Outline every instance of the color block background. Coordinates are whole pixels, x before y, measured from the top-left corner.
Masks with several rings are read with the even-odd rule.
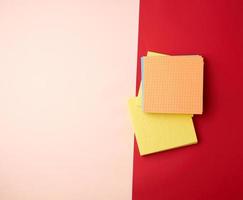
[[[136,66],[138,23],[139,0],[125,0],[121,1],[99,0],[0,0],[0,200],[130,200],[132,196],[132,183],[133,151],[134,137],[128,117],[127,99],[134,94],[134,87],[136,80]]]
[[[243,1],[237,0],[231,1],[225,0],[205,1],[193,0],[184,1],[180,0],[140,0],[140,17],[137,86],[138,90],[140,81],[140,57],[145,56],[148,50],[166,53],[171,55],[180,54],[199,54],[205,57],[204,102],[204,112],[202,116],[194,116],[194,122],[200,144],[156,154],[141,158],[135,144],[133,191],[133,200],[226,200],[230,199],[239,200],[243,199],[242,185],[243,181],[243,135],[242,131],[243,95],[243,55],[243,28],[242,24],[243,12]]]

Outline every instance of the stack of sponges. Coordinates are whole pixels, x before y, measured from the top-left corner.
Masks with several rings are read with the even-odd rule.
[[[203,106],[203,58],[198,55],[171,56],[152,52],[148,52],[147,55],[141,58],[141,68],[142,78],[138,96],[129,99],[129,110],[133,127],[141,156],[144,155],[175,148],[195,144],[198,142],[192,119],[193,114],[202,114]]]

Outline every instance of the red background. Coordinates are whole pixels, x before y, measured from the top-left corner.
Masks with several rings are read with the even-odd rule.
[[[140,82],[140,58],[149,50],[171,54],[199,54],[205,57],[204,92],[204,113],[194,117],[194,123],[199,141],[199,144],[142,157],[139,154],[136,142],[135,143],[133,191],[133,200],[212,200],[243,200],[243,115],[243,23],[243,1],[237,0],[140,0],[140,14],[137,81],[137,90]]]

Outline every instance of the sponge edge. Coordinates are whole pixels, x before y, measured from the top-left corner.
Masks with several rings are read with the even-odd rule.
[[[154,56],[169,56],[171,55],[159,53],[151,51],[148,51],[147,54],[147,56],[151,56],[149,57]]]
[[[147,155],[149,154],[167,150],[194,144],[198,142],[193,124],[192,117],[191,115],[166,114],[162,114],[144,113],[141,108],[141,98],[135,97],[129,99],[128,104],[130,116],[137,141],[140,155]]]

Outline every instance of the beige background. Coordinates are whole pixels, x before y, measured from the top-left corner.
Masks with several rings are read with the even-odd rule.
[[[41,0],[37,1],[19,0],[0,0],[0,7],[0,200],[122,200],[131,199],[132,183],[133,135],[127,115],[127,100],[135,92],[135,82],[138,21],[138,0],[92,0],[81,1],[67,0]]]

